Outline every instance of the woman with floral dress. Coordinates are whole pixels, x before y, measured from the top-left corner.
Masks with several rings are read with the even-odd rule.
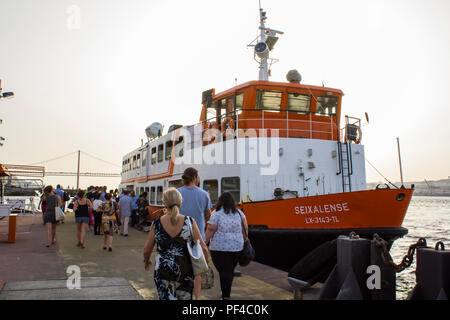
[[[154,279],[160,300],[192,300],[194,288],[194,276],[189,254],[187,248],[187,242],[200,240],[205,256],[209,261],[209,254],[206,246],[202,239],[200,232],[194,219],[191,219],[193,234],[193,240],[188,224],[187,217],[180,214],[179,210],[182,200],[181,194],[174,188],[170,188],[163,193],[163,202],[165,206],[165,214],[159,218],[156,219],[152,225],[144,250],[144,261],[146,270],[150,270],[151,261],[150,260],[151,253],[155,244],[157,245],[157,255],[155,264]]]

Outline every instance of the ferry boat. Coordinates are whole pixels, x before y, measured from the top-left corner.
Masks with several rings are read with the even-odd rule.
[[[171,125],[165,134],[162,125],[156,122],[146,129],[148,141],[123,157],[122,179],[119,188],[133,190],[138,194],[148,192],[151,214],[161,214],[163,190],[182,185],[181,176],[185,168],[192,166],[198,169],[201,181],[199,186],[209,192],[212,203],[216,202],[222,192],[231,192],[246,216],[249,227],[249,237],[255,249],[257,261],[286,270],[323,242],[355,232],[362,237],[372,237],[375,232],[391,243],[408,232],[402,225],[414,188],[391,188],[366,190],[364,146],[361,142],[361,119],[347,116],[341,122],[342,90],[333,88],[302,84],[300,74],[294,70],[288,73],[287,82],[269,82],[271,59],[269,55],[282,32],[265,27],[266,13],[260,8],[260,34],[250,45],[254,47],[255,58],[259,64],[259,79],[240,84],[218,94],[212,89],[203,91],[199,122],[189,126]]]

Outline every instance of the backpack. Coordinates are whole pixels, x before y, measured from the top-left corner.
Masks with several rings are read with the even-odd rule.
[[[65,202],[70,201],[70,197],[68,193],[64,191],[63,194],[63,201]]]

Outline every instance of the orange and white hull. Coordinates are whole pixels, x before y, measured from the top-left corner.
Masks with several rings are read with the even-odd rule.
[[[413,193],[413,189],[385,189],[381,190],[370,190],[306,197],[278,200],[244,203],[241,207],[245,214],[249,225],[249,236],[256,252],[256,260],[262,263],[288,270],[304,256],[324,242],[334,239],[341,235],[347,235],[354,230],[360,237],[371,238],[375,232],[391,243],[396,239],[406,234],[408,230],[401,226]]]

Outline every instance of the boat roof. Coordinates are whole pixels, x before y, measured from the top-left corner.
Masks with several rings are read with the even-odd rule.
[[[279,82],[257,80],[255,81],[249,81],[214,95],[213,99],[218,99],[226,97],[234,93],[239,90],[252,86],[264,86],[283,87],[296,89],[317,90],[331,92],[341,95],[344,95],[343,91],[339,89],[332,88],[320,86],[308,85],[301,84],[297,83]]]

